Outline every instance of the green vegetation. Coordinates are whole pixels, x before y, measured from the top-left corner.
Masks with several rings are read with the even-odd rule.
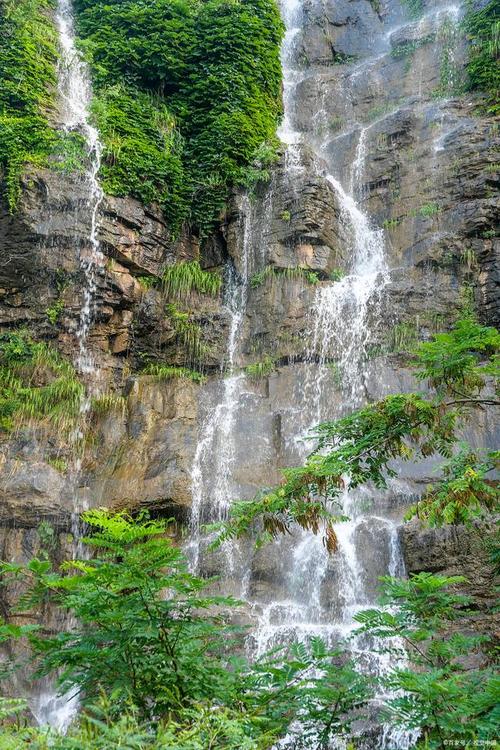
[[[345,277],[346,273],[341,269],[336,268],[332,270],[329,274],[329,280],[335,282],[340,281]]]
[[[245,367],[245,372],[247,376],[253,379],[257,379],[269,376],[273,372],[275,368],[275,362],[273,358],[267,355],[262,361],[255,363],[249,365]]]
[[[493,645],[484,637],[464,634],[456,628],[471,602],[471,598],[457,593],[455,587],[466,580],[458,576],[450,577],[421,573],[404,580],[387,577],[383,578],[383,609],[364,610],[354,618],[362,624],[359,631],[382,639],[381,650],[397,657],[404,653],[398,642],[404,641],[411,667],[392,669],[384,681],[385,687],[397,692],[387,700],[388,719],[391,724],[407,729],[420,729],[421,734],[417,747],[422,750],[441,750],[456,743],[463,747],[472,747],[476,744],[495,746],[498,733],[498,696],[499,682],[494,656],[488,659],[483,650]],[[475,665],[470,667],[466,659],[471,656],[476,657]]]
[[[205,271],[201,268],[198,260],[187,262],[179,262],[167,267],[162,275],[162,280],[165,291],[168,297],[172,297],[178,300],[184,300],[190,296],[193,291],[215,297],[219,294],[222,282],[222,278],[219,273]]]
[[[335,132],[336,131],[340,130],[343,126],[344,123],[342,118],[339,116],[335,116],[329,120],[328,126],[330,130]]]
[[[500,399],[484,390],[487,378],[498,378],[500,335],[496,329],[478,325],[470,311],[449,332],[435,335],[432,341],[418,344],[413,363],[417,379],[427,382],[431,392],[390,395],[337,420],[319,425],[315,432],[317,447],[303,466],[285,469],[281,486],[263,492],[252,500],[233,504],[229,521],[219,526],[219,542],[256,530],[259,543],[287,530],[294,522],[317,533],[322,527],[326,548],[333,552],[337,545],[333,523],[344,517],[340,499],[348,480],[350,490],[369,482],[384,489],[388,478],[396,475],[390,463],[395,459],[413,461],[435,454],[451,459],[458,439],[456,432],[486,405],[500,406]],[[485,509],[499,507],[497,491],[493,498],[483,485],[479,486],[467,467],[459,463],[463,470],[446,476],[433,501],[434,491],[430,490],[427,515],[436,523],[446,523],[449,517],[464,519],[477,516],[478,504]],[[482,482],[482,469],[474,469]],[[455,492],[461,491],[458,508]],[[451,492],[447,500],[442,493]]]
[[[158,201],[175,232],[187,219],[205,236],[223,211],[230,184],[247,184],[261,176],[275,153],[274,141],[281,110],[279,51],[283,28],[275,0],[214,0],[201,4],[185,0],[153,0],[146,4],[138,0],[111,0],[105,4],[97,0],[78,0],[75,4],[81,45],[90,62],[96,96],[94,113],[104,141],[103,185],[108,192],[118,195],[132,194],[147,203]]]
[[[388,219],[384,220],[382,226],[385,229],[392,230],[394,229],[401,224],[403,219],[400,217],[401,218],[396,218]]]
[[[46,460],[49,465],[57,471],[62,474],[66,473],[68,469],[68,464],[66,460],[61,457],[56,456],[54,457],[50,457]]]
[[[424,9],[424,0],[402,0],[402,2],[407,9],[409,14],[411,18],[416,19],[420,17],[423,13]]]
[[[418,49],[434,41],[434,35],[429,35],[413,41],[405,42],[396,46],[391,49],[391,56],[395,59],[401,59],[412,56]]]
[[[264,750],[285,734],[299,716],[304,742],[315,736],[325,747],[335,736],[345,737],[350,728],[347,713],[362,706],[370,695],[369,686],[340,651],[330,651],[318,637],[266,654],[252,665],[236,654],[246,631],[226,623],[227,613],[239,605],[232,598],[207,595],[207,581],[189,574],[181,549],[168,536],[168,523],[141,518],[134,520],[123,514],[113,516],[99,509],[83,514],[90,534],[84,541],[90,553],[64,564],[58,573],[46,558],[32,560],[26,567],[8,562],[1,565],[2,579],[26,583],[29,591],[19,600],[17,612],[22,618],[36,606],[50,602],[68,614],[68,630],[55,634],[32,625],[19,626],[0,621],[0,638],[27,637],[32,647],[34,677],[57,674],[60,691],[78,691],[86,712],[66,739],[45,730],[24,729],[6,724],[0,729],[2,748],[24,737],[30,748],[90,749],[149,748],[161,750]]]
[[[104,393],[104,394],[91,398],[91,411],[93,416],[102,416],[114,411],[118,411],[124,413],[126,406],[126,400],[123,396],[113,393]]]
[[[62,429],[70,427],[78,417],[84,390],[72,365],[67,361],[53,348],[46,344],[33,341],[26,332],[22,332],[0,334],[0,430],[9,431],[32,419],[50,423]]]
[[[202,383],[207,379],[203,374],[187,368],[164,365],[156,363],[150,363],[142,370],[142,374],[149,375],[160,381],[167,380],[174,378],[181,378],[190,380],[197,383]]]
[[[467,445],[462,445],[457,453],[447,462],[441,466],[443,478],[436,486],[428,486],[422,499],[408,511],[408,518],[415,516],[425,521],[429,526],[439,526],[445,524],[469,524],[475,519],[498,508],[498,491],[492,481],[485,480],[485,474],[500,466],[500,455],[497,451],[488,453],[484,461]]]
[[[418,210],[414,210],[411,215],[416,216],[418,215],[424,217],[431,217],[441,212],[441,208],[436,202],[432,202],[427,204],[422,205]]]
[[[194,360],[199,360],[210,351],[205,343],[203,343],[203,334],[199,325],[191,320],[191,313],[179,311],[175,305],[171,303],[166,305],[166,312],[169,317],[177,338],[184,348],[188,356]]]
[[[487,109],[489,113],[494,115],[500,113],[500,8],[497,0],[491,0],[481,9],[475,11],[471,2],[464,21],[465,30],[470,42],[469,57],[467,68],[469,90],[476,90],[484,93],[487,98]]]
[[[188,193],[182,160],[182,142],[173,118],[163,101],[152,93],[129,89],[123,84],[114,84],[98,90],[93,105],[93,110],[104,146],[104,157],[100,175],[103,189],[110,195],[132,195],[146,204],[159,203],[171,227],[175,232],[188,215],[187,197]]]
[[[313,285],[319,282],[318,273],[309,269],[301,267],[287,267],[285,268],[273,266],[267,266],[261,271],[256,273],[251,277],[250,284],[252,288],[256,288],[262,285],[269,279],[272,281],[279,278],[283,278],[288,281],[302,280]]]
[[[56,299],[45,311],[48,319],[51,325],[55,325],[58,321],[64,309],[64,302],[60,299]]]
[[[57,537],[54,527],[47,521],[42,521],[37,528],[37,532],[43,557],[46,557],[56,549],[57,543]]]
[[[407,352],[414,348],[418,340],[418,327],[416,323],[412,321],[406,321],[394,325],[390,333],[389,346],[389,352]]]
[[[333,652],[317,637],[272,651],[250,664],[241,654],[245,629],[228,624],[227,615],[237,613],[238,601],[206,593],[209,582],[189,574],[181,549],[169,538],[167,522],[94,510],[83,514],[90,535],[83,540],[89,551],[81,557],[67,562],[56,572],[48,558],[56,540],[52,527],[39,528],[43,554],[24,566],[9,562],[1,563],[2,580],[25,591],[14,610],[21,623],[41,603],[59,607],[65,614],[66,630],[55,634],[35,625],[19,625],[0,620],[0,638],[4,643],[23,637],[30,642],[33,678],[58,675],[59,691],[78,691],[84,710],[65,736],[47,728],[31,728],[14,719],[25,707],[24,701],[0,698],[0,746],[6,750],[17,750],[21,746],[39,750],[266,750],[297,727],[296,748],[324,748],[349,742],[350,717],[362,717],[375,688],[385,690],[385,720],[401,728],[422,728],[421,750],[443,750],[443,738],[458,738],[464,744],[495,739],[498,683],[488,639],[456,632],[471,600],[453,590],[465,580],[422,573],[407,580],[384,577],[381,606],[358,613],[359,632],[378,637],[381,649],[399,658],[403,642],[408,650],[412,668],[395,667],[375,680],[359,673],[342,643]],[[482,654],[472,667],[463,657]],[[26,660],[7,664],[7,673]]]
[[[57,135],[48,125],[47,113],[51,105],[51,93],[55,84],[55,69],[57,57],[56,33],[48,13],[54,4],[51,0],[3,0],[0,19],[0,171],[3,175],[5,194],[10,210],[14,210],[19,197],[21,176],[26,163],[44,164],[52,151]]]

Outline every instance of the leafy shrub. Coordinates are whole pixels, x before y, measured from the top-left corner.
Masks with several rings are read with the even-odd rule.
[[[99,128],[104,147],[101,177],[103,190],[112,195],[133,195],[146,204],[158,203],[162,208],[173,232],[178,231],[183,220],[187,218],[187,191],[182,160],[182,140],[175,126],[175,122],[161,98],[120,83],[100,90],[93,103],[93,109]]]
[[[469,524],[472,520],[499,509],[500,505],[499,493],[495,481],[485,481],[485,475],[497,467],[500,457],[498,453],[489,453],[484,462],[467,446],[462,445],[458,453],[442,466],[443,478],[436,486],[428,486],[422,499],[407,512],[407,519],[416,516],[424,521],[430,526],[441,526],[445,524]]]
[[[390,724],[409,730],[419,728],[421,735],[418,747],[435,750],[454,745],[468,747],[476,744],[495,745],[498,725],[498,675],[481,650],[487,645],[485,637],[462,634],[456,624],[466,612],[465,608],[470,602],[470,598],[456,592],[454,587],[465,582],[465,578],[439,576],[424,572],[405,580],[384,577],[382,603],[387,607],[362,611],[354,618],[362,625],[358,631],[383,639],[381,650],[397,657],[406,656],[405,649],[412,666],[394,669],[381,681],[393,694],[386,702]],[[466,660],[470,655],[479,657],[471,667]]]
[[[19,611],[25,614],[36,604],[49,601],[71,614],[69,630],[53,635],[31,626],[13,626],[0,622],[0,638],[27,636],[34,651],[38,677],[60,671],[59,686],[62,691],[79,689],[86,712],[79,725],[71,729],[66,740],[54,733],[40,748],[106,748],[121,747],[175,750],[204,750],[209,747],[225,750],[266,750],[300,718],[300,739],[305,742],[313,737],[325,746],[333,737],[345,735],[349,728],[349,712],[362,706],[370,694],[365,680],[339,652],[329,650],[319,637],[264,656],[252,665],[236,653],[244,632],[226,622],[227,612],[238,605],[232,598],[209,596],[205,590],[208,582],[189,573],[181,550],[168,535],[168,523],[143,517],[133,520],[125,514],[112,515],[102,510],[92,510],[82,516],[92,533],[83,540],[94,554],[66,563],[59,574],[47,559],[33,560],[25,567],[5,562],[1,566],[2,575],[27,582],[30,591],[19,601]],[[27,729],[24,736],[43,739],[43,733]],[[98,708],[94,707],[100,695],[107,696]],[[23,730],[12,733],[20,739]]]

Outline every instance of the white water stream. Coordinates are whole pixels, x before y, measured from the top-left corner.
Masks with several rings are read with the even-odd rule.
[[[301,0],[282,0],[282,13],[286,28],[282,51],[285,113],[278,135],[287,146],[285,165],[291,180],[301,169],[301,148],[305,140],[309,151],[315,153],[317,170],[331,186],[340,208],[340,218],[348,244],[345,256],[351,259],[346,275],[337,282],[319,283],[310,312],[309,369],[304,379],[302,404],[308,412],[307,422],[310,428],[324,419],[324,405],[331,379],[331,363],[339,370],[344,412],[359,406],[366,398],[367,351],[380,317],[379,305],[389,278],[383,231],[375,227],[362,208],[370,126],[358,126],[358,142],[347,185],[328,169],[332,161],[332,140],[323,142],[319,128],[322,122],[321,111],[311,113],[312,132],[301,133],[296,126],[297,91],[304,78],[304,72],[297,64],[297,48],[302,32],[303,14]],[[396,520],[375,509],[376,497],[369,491],[350,493],[345,491],[344,510],[351,520],[336,527],[340,550],[333,559],[328,559],[320,538],[297,529],[291,543],[284,539],[276,543],[273,560],[287,555],[284,576],[272,598],[257,595],[248,584],[252,576],[253,556],[245,554],[233,543],[231,557],[240,556],[238,570],[241,574],[240,596],[247,600],[256,623],[248,640],[249,653],[260,656],[274,646],[319,634],[331,645],[346,642],[360,669],[378,676],[385,676],[394,665],[390,656],[379,651],[371,638],[355,635],[354,616],[364,608],[373,606],[377,600],[376,577],[384,572],[394,576],[404,575],[404,565],[399,545]],[[237,422],[228,412],[241,408],[239,400],[245,388],[245,377],[231,375],[225,386],[221,402],[211,411],[202,431],[193,474],[193,527],[197,532],[196,548],[200,542],[200,518],[225,518],[237,489],[232,479],[238,435]],[[408,750],[415,742],[419,733],[398,730],[382,724],[375,746],[380,750]],[[248,290],[239,297],[239,309],[232,308],[232,321],[227,358],[232,369],[237,362],[238,336],[242,335],[248,295]],[[247,269],[254,244],[250,235],[253,226],[247,210],[245,219],[242,263]],[[304,419],[298,419],[295,440],[297,445],[304,436]],[[280,748],[293,747],[294,739],[292,735],[279,744]],[[214,476],[216,484],[211,494],[206,491]],[[374,704],[382,703],[385,697],[382,691]],[[234,565],[226,573],[234,579]],[[441,17],[432,11],[429,17]],[[373,58],[379,61],[386,53]],[[342,743],[331,746],[341,748]]]
[[[80,264],[84,275],[83,298],[76,335],[79,343],[79,353],[76,364],[81,373],[85,375],[95,374],[95,363],[88,345],[89,332],[95,316],[95,301],[99,269],[104,265],[104,257],[98,240],[99,210],[104,195],[98,180],[98,174],[101,166],[102,148],[97,130],[90,122],[90,106],[92,95],[91,81],[88,68],[75,46],[75,34],[71,0],[58,0],[56,19],[59,35],[61,55],[58,67],[58,88],[62,109],[61,114],[65,131],[76,131],[84,137],[88,153],[88,168],[84,175],[84,184],[86,191],[86,197],[83,209],[85,216],[89,221],[89,232],[88,241],[80,251]]]
[[[97,129],[91,124],[90,107],[92,92],[89,70],[76,48],[73,12],[71,0],[58,0],[55,19],[59,34],[60,56],[58,67],[58,89],[62,126],[66,132],[76,132],[83,136],[87,150],[87,168],[82,177],[84,202],[75,208],[75,224],[82,219],[89,228],[88,235],[79,246],[79,261],[83,276],[82,301],[76,332],[78,350],[75,365],[86,381],[87,391],[80,408],[80,418],[84,420],[90,408],[91,395],[97,392],[97,368],[88,342],[90,330],[95,318],[95,302],[99,272],[104,264],[104,256],[101,250],[98,237],[100,204],[105,196],[97,179],[101,164],[102,148]],[[31,706],[32,712],[39,724],[48,724],[65,732],[78,710],[78,699],[70,695],[58,695],[53,683],[46,678],[34,694]],[[82,554],[82,546],[79,542],[80,532],[80,514],[84,508],[74,505],[72,530],[78,554]],[[75,481],[79,474],[80,465],[78,460],[75,471]],[[76,429],[75,437],[80,436],[80,428]]]

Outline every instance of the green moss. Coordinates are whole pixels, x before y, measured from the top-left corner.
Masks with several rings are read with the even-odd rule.
[[[35,342],[24,332],[0,334],[0,430],[9,431],[27,421],[45,421],[61,428],[71,427],[78,417],[84,390],[71,363],[63,359],[57,351],[45,343]]]

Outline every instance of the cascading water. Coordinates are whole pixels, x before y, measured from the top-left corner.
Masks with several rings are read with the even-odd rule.
[[[90,407],[91,396],[97,392],[96,366],[88,341],[90,331],[95,315],[95,304],[98,276],[104,262],[98,237],[100,205],[104,196],[98,180],[101,163],[102,149],[97,129],[90,122],[91,83],[88,68],[76,49],[73,13],[71,0],[58,0],[55,17],[59,34],[60,56],[58,67],[58,89],[62,127],[68,132],[77,132],[83,136],[87,149],[87,168],[82,177],[85,198],[84,205],[75,207],[75,221],[84,219],[88,228],[88,235],[79,247],[79,260],[84,279],[83,296],[76,332],[78,350],[75,365],[86,381],[87,394],[82,401],[80,409],[80,422],[84,421]],[[78,708],[78,697],[69,695],[59,695],[51,682],[47,680],[41,682],[31,702],[31,709],[39,724],[49,724],[62,731],[66,731]],[[86,508],[74,504],[72,528],[75,546],[79,554],[83,553],[80,537],[80,513]],[[77,459],[75,474],[75,483],[79,474],[80,466]],[[75,434],[76,439],[82,434],[80,425]]]
[[[64,130],[69,131],[76,131],[83,135],[87,146],[89,166],[83,177],[87,195],[84,210],[89,222],[88,242],[80,251],[80,263],[84,276],[83,299],[76,333],[79,346],[79,353],[76,364],[82,374],[90,375],[95,373],[95,363],[88,345],[88,336],[95,314],[94,307],[99,269],[103,266],[104,256],[101,251],[98,237],[99,209],[104,194],[98,180],[98,174],[101,166],[102,148],[97,129],[90,123],[90,104],[92,95],[91,82],[87,66],[76,49],[74,25],[71,0],[59,0],[56,13],[56,21],[59,32],[61,55],[58,67],[58,88],[62,109],[61,113]]]
[[[236,269],[231,262],[226,268],[226,283],[225,302],[229,315],[229,331],[226,355],[221,367],[222,383],[222,392],[215,397],[215,403],[209,410],[202,425],[192,467],[192,499],[190,540],[186,548],[192,569],[197,570],[204,537],[201,531],[201,522],[208,520],[206,512],[206,500],[210,497],[210,516],[219,520],[226,519],[234,494],[231,479],[234,457],[233,433],[238,402],[244,380],[243,374],[234,372],[247,301],[249,284],[251,207],[249,199],[245,196],[241,208],[241,235],[242,239],[241,268]],[[231,567],[234,561],[232,545],[226,545],[226,558]]]
[[[348,67],[339,76],[339,106],[345,108],[345,122],[334,138],[324,138],[326,94],[318,98],[318,111],[308,111],[308,129],[301,125],[299,99],[304,93],[308,69],[299,65],[300,46],[305,17],[301,0],[282,0],[282,14],[286,28],[282,51],[284,118],[278,134],[287,147],[284,161],[288,182],[300,184],[303,168],[301,157],[303,148],[313,160],[313,170],[331,186],[338,205],[349,268],[337,282],[319,282],[309,312],[310,333],[299,404],[291,393],[287,413],[290,421],[283,441],[292,445],[295,459],[303,459],[308,451],[300,447],[309,427],[354,409],[366,400],[369,351],[377,333],[384,290],[390,278],[383,231],[374,226],[362,207],[366,194],[365,183],[370,145],[378,124],[398,113],[401,103],[389,96],[381,114],[366,124],[362,105],[358,113],[355,103],[363,100],[356,92],[366,74],[379,85],[377,66],[391,55],[392,38],[396,32],[433,34],[444,18],[457,18],[456,5],[432,9],[420,21],[399,23],[381,35],[374,47],[375,55]],[[376,603],[378,578],[381,574],[404,575],[404,566],[398,540],[397,523],[390,510],[384,510],[384,498],[369,490],[343,495],[343,507],[350,520],[336,527],[340,551],[329,560],[319,537],[297,529],[291,539],[282,538],[267,550],[276,583],[270,590],[258,583],[259,559],[235,542],[222,564],[225,581],[240,579],[236,594],[247,601],[254,623],[247,645],[250,654],[258,657],[273,646],[320,634],[331,645],[346,641],[361,670],[384,677],[394,665],[390,656],[377,650],[377,644],[366,636],[355,636],[354,615]],[[234,473],[240,435],[242,405],[247,394],[244,374],[234,375],[241,349],[249,291],[249,272],[255,257],[259,265],[267,253],[262,249],[256,255],[255,248],[267,238],[255,225],[247,202],[242,209],[242,267],[238,282],[230,275],[227,296],[231,319],[227,359],[230,371],[203,422],[193,470],[192,548],[197,566],[200,560],[200,520],[225,519],[232,500],[241,496]],[[379,725],[372,747],[382,750],[406,750],[415,743],[418,732],[406,732]],[[324,411],[330,396],[332,365],[340,381],[340,404]],[[349,168],[342,167],[346,139],[358,139]],[[382,691],[374,702],[374,713],[387,696]],[[280,748],[293,747],[293,736],[279,744]],[[437,106],[413,104],[415,109]],[[260,569],[268,574],[269,563]]]

